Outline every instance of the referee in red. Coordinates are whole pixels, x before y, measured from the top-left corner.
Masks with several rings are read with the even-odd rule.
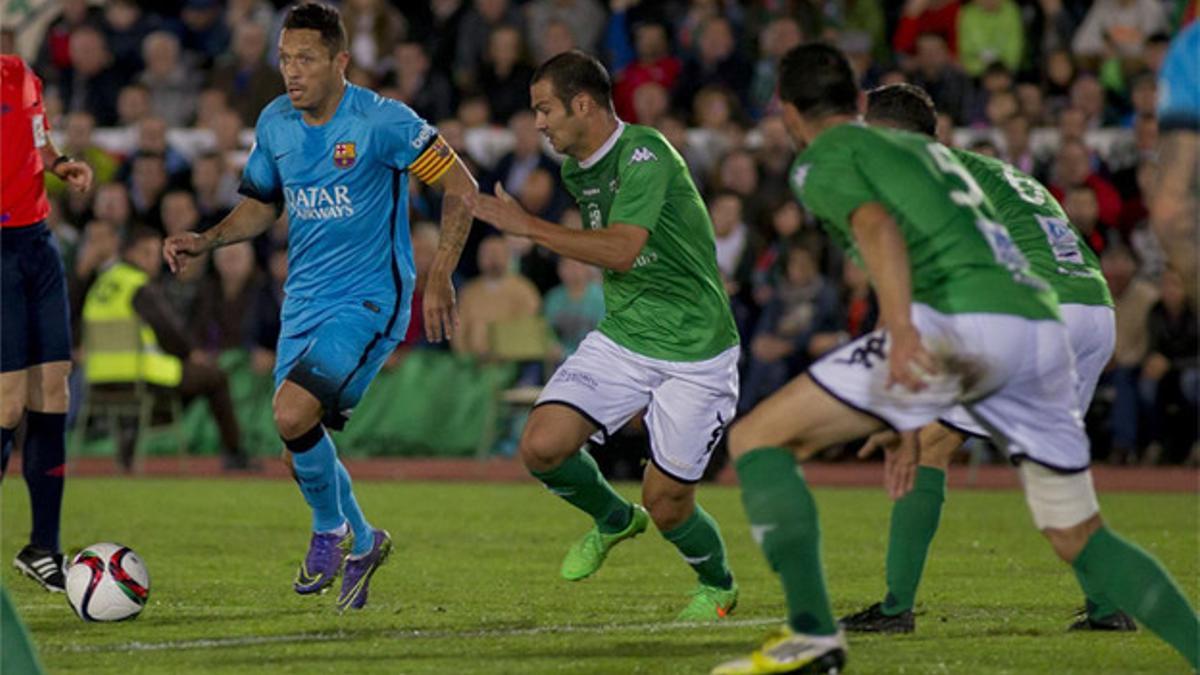
[[[93,175],[89,165],[58,153],[49,137],[49,126],[43,106],[42,82],[17,55],[0,54],[0,278],[0,430],[2,446],[0,477],[7,468],[15,430],[24,415],[27,424],[21,465],[31,500],[32,528],[29,544],[17,555],[13,565],[51,592],[64,592],[63,557],[58,543],[65,470],[65,420],[68,407],[67,379],[70,371],[70,337],[65,272],[56,243],[45,221],[50,210],[44,187],[44,171],[51,172],[78,191],[89,191]]]

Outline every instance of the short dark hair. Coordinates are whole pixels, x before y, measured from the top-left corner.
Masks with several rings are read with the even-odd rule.
[[[799,46],[788,52],[781,61],[779,76],[779,95],[781,100],[796,107],[801,114],[821,116],[836,114],[854,114],[857,110],[858,88],[856,78],[848,61],[842,52],[828,45],[814,43]]]
[[[345,28],[338,10],[331,6],[316,2],[303,2],[292,7],[287,14],[283,25],[283,29],[306,29],[318,31],[322,42],[329,50],[331,55],[336,55],[347,50],[347,37]]]
[[[571,50],[557,55],[546,61],[537,68],[531,79],[531,85],[544,80],[550,80],[556,95],[568,109],[572,100],[581,93],[585,93],[602,106],[612,108],[612,81],[607,71],[597,58],[579,50]]]
[[[142,242],[151,239],[158,241],[162,240],[162,234],[156,229],[143,225],[133,225],[126,233],[121,243],[121,252],[125,253],[131,250]]]
[[[919,86],[905,83],[880,86],[868,92],[866,119],[869,123],[876,121],[884,121],[904,130],[935,136],[937,125],[937,115],[934,103],[928,93]]]

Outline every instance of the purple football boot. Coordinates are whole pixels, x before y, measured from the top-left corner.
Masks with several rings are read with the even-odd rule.
[[[370,551],[360,558],[347,558],[343,576],[342,589],[336,604],[339,611],[350,609],[361,609],[367,602],[370,581],[373,574],[386,560],[392,549],[392,541],[387,531],[376,528],[373,532],[373,545]]]
[[[316,532],[312,534],[309,550],[297,573],[294,585],[295,592],[299,594],[310,594],[323,592],[333,583],[340,571],[353,541],[351,533],[347,527],[347,532],[341,535],[331,532]]]

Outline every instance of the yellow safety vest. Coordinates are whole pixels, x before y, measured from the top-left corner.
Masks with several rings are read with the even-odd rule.
[[[83,329],[86,333],[89,323],[126,320],[139,322],[140,328],[140,347],[109,351],[91,351],[85,355],[85,374],[87,381],[95,383],[124,383],[142,380],[149,383],[166,387],[177,387],[181,381],[182,365],[180,359],[161,350],[153,330],[139,319],[133,307],[133,299],[138,290],[150,280],[148,274],[142,270],[121,261],[100,275],[87,293],[83,309]]]

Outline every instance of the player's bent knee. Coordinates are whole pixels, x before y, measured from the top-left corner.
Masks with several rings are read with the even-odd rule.
[[[529,424],[520,438],[518,452],[525,466],[532,471],[549,471],[558,466],[579,448],[573,447],[551,429],[543,425]]]
[[[0,403],[0,427],[8,429],[15,429],[19,423],[25,407],[23,397],[12,396],[11,398],[6,396]]]
[[[672,530],[683,524],[691,515],[694,509],[694,501],[691,493],[683,495],[659,493],[657,494],[647,494],[643,496],[644,505],[656,527],[661,532]]]
[[[280,436],[285,439],[292,439],[297,438],[307,432],[320,421],[319,416],[315,417],[302,410],[289,405],[277,398],[275,402],[273,411],[275,424]]]
[[[1071,473],[1060,473],[1026,460],[1019,466],[1028,505],[1036,527],[1046,536],[1060,558],[1068,562],[1073,561],[1083,549],[1088,539],[1101,525],[1099,509],[1090,471]]]

